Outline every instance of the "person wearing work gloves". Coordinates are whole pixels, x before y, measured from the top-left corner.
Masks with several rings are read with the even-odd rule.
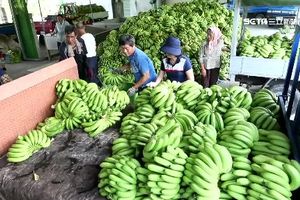
[[[146,86],[152,87],[156,87],[162,80],[165,74],[166,74],[168,79],[172,81],[183,82],[187,80],[191,80],[194,81],[194,75],[191,62],[189,58],[186,56],[182,55],[181,44],[180,40],[178,38],[174,37],[168,37],[165,43],[161,48],[161,52],[165,53],[165,57],[162,59],[161,70],[155,82],[151,82]]]
[[[203,86],[205,87],[209,87],[215,84],[218,80],[220,68],[220,64],[222,49],[224,46],[224,42],[222,38],[222,34],[219,28],[215,27],[212,27],[207,30],[207,40],[204,44],[200,49],[199,56],[199,61],[201,64],[201,71]]]
[[[128,91],[129,96],[133,96],[136,92],[140,91],[145,88],[148,83],[155,80],[156,78],[156,74],[153,63],[147,55],[141,50],[135,46],[135,40],[133,36],[129,35],[122,35],[119,39],[119,45],[121,49],[122,53],[123,53],[128,57],[130,65],[131,69],[134,74],[135,79],[135,83]]]

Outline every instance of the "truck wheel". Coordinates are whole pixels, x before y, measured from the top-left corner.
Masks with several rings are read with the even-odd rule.
[[[255,15],[255,17],[256,19],[261,18],[259,19],[265,18],[265,15],[260,13],[260,14]]]

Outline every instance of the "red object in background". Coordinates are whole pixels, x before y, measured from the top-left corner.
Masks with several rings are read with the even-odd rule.
[[[50,33],[52,33],[54,31],[56,22],[56,15],[48,15],[43,22],[39,21],[41,22],[34,22],[35,29],[37,34],[40,34],[43,29],[43,25],[44,23],[45,30],[45,34]]]

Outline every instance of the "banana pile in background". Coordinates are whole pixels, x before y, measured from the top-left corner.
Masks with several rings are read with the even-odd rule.
[[[118,83],[117,85],[128,82],[123,74],[112,73],[110,69],[118,68],[128,62],[126,57],[120,53],[119,49],[118,40],[119,36],[123,34],[130,34],[134,36],[136,41],[136,45],[148,55],[153,62],[156,70],[160,70],[162,55],[160,49],[167,37],[171,36],[178,37],[182,43],[183,54],[188,56],[191,60],[194,72],[197,77],[201,74],[201,67],[199,61],[199,51],[206,39],[207,35],[207,29],[213,25],[219,27],[222,33],[225,44],[230,50],[233,25],[233,12],[228,9],[217,1],[213,1],[193,0],[194,1],[177,3],[173,5],[166,5],[162,6],[158,9],[152,9],[146,12],[141,12],[136,16],[126,18],[126,21],[122,24],[118,30],[111,31],[104,41],[97,47],[97,54],[101,59],[99,70],[100,77],[103,77],[104,82],[113,84]],[[229,73],[229,61],[223,60],[221,68],[221,75],[225,80]]]
[[[249,36],[244,39],[239,45],[238,49],[238,53],[241,57],[242,56],[261,58],[266,58],[279,59],[288,60],[290,56],[291,52],[292,45],[292,41],[278,32],[270,36]]]
[[[121,119],[122,113],[121,111],[129,104],[130,100],[126,92],[125,91],[121,91],[115,86],[103,88],[99,88],[97,84],[93,83],[88,83],[83,80],[75,80],[61,79],[56,86],[56,92],[58,99],[56,103],[53,107],[55,110],[55,116],[47,118],[44,122],[38,124],[36,130],[29,131],[26,135],[18,137],[15,143],[9,149],[7,155],[7,160],[10,162],[21,162],[29,158],[34,153],[43,148],[50,146],[51,142],[56,135],[63,132],[65,130],[72,130],[78,128],[82,128],[90,137],[94,137],[98,135]]]
[[[292,192],[300,187],[300,166],[298,162],[290,159],[291,153],[290,141],[283,132],[278,122],[279,110],[275,95],[267,89],[262,89],[252,96],[246,88],[235,86],[224,88],[215,85],[210,88],[204,88],[196,82],[188,81],[181,83],[166,81],[154,88],[146,88],[135,99],[135,112],[129,114],[123,118],[120,129],[121,136],[113,142],[112,151],[112,156],[105,159],[100,165],[99,182],[98,186],[100,195],[112,200],[123,199],[129,200],[200,199],[209,200],[228,199],[249,200],[268,199],[291,199]]]

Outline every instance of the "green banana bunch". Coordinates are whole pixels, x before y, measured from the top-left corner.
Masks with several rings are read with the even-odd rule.
[[[145,104],[141,107],[138,107],[135,112],[139,117],[139,122],[144,123],[152,122],[151,121],[156,112],[155,108],[150,104]]]
[[[140,124],[136,126],[136,131],[134,134],[130,135],[130,142],[133,147],[137,147],[138,145],[143,146],[145,146],[156,133],[159,127],[156,123],[151,122],[151,123]]]
[[[43,148],[49,147],[51,143],[51,139],[47,137],[47,135],[43,132],[39,130],[30,130],[26,135],[22,136],[18,136],[17,140],[16,141],[9,149],[7,154],[7,158],[8,162],[12,162],[15,163],[24,161],[30,157],[36,152]]]
[[[255,142],[259,140],[259,134],[257,129],[255,125],[249,122],[248,122],[241,120],[234,125],[228,126],[219,134],[219,140],[218,144],[225,146],[230,152],[233,157],[241,156],[248,157],[248,156],[251,151],[251,147],[253,147],[254,143]]]
[[[280,128],[277,118],[274,113],[273,113],[268,109],[264,107],[253,107],[250,112],[250,116],[249,121],[253,123],[259,128],[267,130],[279,130]]]
[[[172,88],[170,88],[168,84],[164,82],[162,82],[156,87],[152,90],[150,95],[151,97],[151,103],[154,107],[158,109],[171,110],[172,105],[175,101],[176,97],[175,93],[174,93]]]
[[[115,106],[117,109],[122,110],[130,103],[130,99],[126,91],[119,91],[117,94],[117,98]]]
[[[229,91],[233,98],[235,98],[237,102],[236,107],[240,107],[245,108],[248,110],[251,106],[252,102],[252,97],[250,92],[248,92],[246,88],[238,86],[233,86],[229,88]]]
[[[80,124],[83,126],[84,130],[84,131],[88,133],[90,137],[95,137],[100,134],[108,128],[110,127],[118,121],[119,121],[122,114],[121,112],[113,111],[107,111],[107,113],[101,116],[101,118],[95,121],[82,122],[84,123]]]
[[[135,148],[133,148],[130,144],[129,140],[125,138],[120,137],[113,141],[112,150],[112,155],[116,155],[125,156],[134,157],[135,153]]]
[[[62,101],[57,103],[55,109],[55,117],[59,119],[63,119],[67,130],[72,130],[81,126],[81,120],[89,113],[89,109],[85,102],[80,98],[76,97],[74,97],[69,103],[66,98]]]
[[[261,155],[257,155],[252,158],[253,162],[251,166],[254,173],[247,176],[251,183],[250,183],[248,191],[248,195],[254,198],[258,198],[283,199],[291,199],[292,194],[291,192],[300,186],[300,182],[299,177],[300,173],[299,168],[300,164],[294,161],[289,161],[286,163],[267,156]]]
[[[179,125],[177,124],[176,124],[175,120],[170,120],[165,126],[161,127],[159,127],[155,134],[144,147],[143,152],[143,160],[146,162],[152,161],[155,156],[160,152],[164,150],[167,146],[178,147],[182,137],[182,131]]]
[[[117,104],[118,96],[119,91],[120,91],[116,85],[108,87],[107,87],[101,90],[101,91],[107,98],[109,107],[112,107],[116,105]]]
[[[147,184],[149,180],[149,178],[148,178],[151,173],[151,171],[146,168],[142,167],[137,167],[136,170],[137,174],[138,186],[135,200],[139,199],[138,200],[148,199],[151,200],[150,196],[151,192],[150,188]],[[152,178],[152,175],[151,176]]]
[[[264,155],[272,157],[278,155],[282,156],[289,157],[289,156],[291,152],[291,146],[288,137],[283,133],[278,131],[272,130],[267,130],[259,129],[259,141],[255,142],[252,148],[252,152],[250,152],[254,155]]]
[[[268,109],[275,115],[273,116],[277,116],[279,112],[280,108],[278,104],[277,103],[277,99],[275,94],[271,91],[267,89],[263,88],[256,93],[253,98],[252,107],[263,107]]]
[[[44,121],[43,125],[40,126],[39,129],[40,130],[45,133],[48,137],[53,137],[60,133],[64,131],[65,127],[64,120],[56,118],[57,117],[49,117]]]
[[[82,94],[85,90],[86,89],[86,85],[88,84],[85,80],[79,79],[75,80],[73,80],[74,89],[74,93],[75,92],[79,94]]]
[[[138,180],[136,170],[140,167],[140,163],[135,159],[125,156],[115,156],[106,158],[100,165],[101,170],[98,176],[100,180],[98,185],[99,191],[101,195],[110,199],[123,199],[134,200],[137,193],[138,187],[137,189]]]
[[[152,162],[146,163],[145,166],[149,171],[147,185],[150,190],[150,198],[155,199],[160,199],[164,200],[171,199],[179,199],[180,197],[179,190],[180,192],[180,185],[182,176],[185,169],[184,164],[185,166],[187,156],[182,149],[173,147],[171,146],[167,146],[165,151],[158,154],[154,157]]]
[[[120,133],[121,133],[123,137],[129,138],[130,136],[135,134],[134,131],[135,130],[137,125],[139,124],[143,124],[139,121],[140,119],[140,117],[134,112],[135,113],[130,113],[126,116],[123,118],[120,129]]]
[[[184,106],[184,108],[192,110],[191,108],[195,106],[198,102],[199,101],[198,98],[200,95],[203,88],[203,87],[196,82],[194,81],[186,80],[188,81],[183,82],[180,86],[176,92],[177,101],[176,99],[176,101]]]
[[[183,137],[179,146],[181,148],[186,152],[198,153],[204,146],[206,142],[213,144],[215,144],[217,139],[217,133],[215,129],[212,125],[202,124],[200,121],[199,123],[195,125],[192,129],[186,132],[184,132]]]
[[[85,89],[82,93],[82,100],[87,103],[94,100],[94,98],[99,91],[100,91],[98,85],[95,83],[88,83],[85,88]]]
[[[135,100],[134,105],[135,103],[136,107],[142,107],[142,106],[147,104],[151,104],[151,98],[150,94],[151,94],[153,89],[150,87],[148,87],[146,88],[140,92]]]
[[[204,124],[209,124],[213,126],[218,132],[224,129],[224,124],[223,119],[221,115],[216,109],[218,103],[219,102],[215,101],[211,104],[209,103],[199,104],[196,108],[197,111],[196,114],[197,117],[200,123],[201,122]]]
[[[248,186],[251,182],[250,181],[247,177],[248,175],[252,174],[251,161],[248,159],[242,156],[238,156],[233,159],[232,169],[230,172],[222,174],[220,177],[220,180],[219,185],[221,189],[221,198],[224,199],[246,199]]]
[[[89,109],[90,112],[93,112],[99,114],[104,111],[108,109],[108,100],[106,96],[107,95],[105,95],[99,91],[95,90],[96,91],[92,93],[88,99],[87,105]]]
[[[250,114],[248,110],[244,108],[232,108],[228,110],[223,117],[225,127],[237,124],[239,120],[247,121],[247,120],[250,116]]]
[[[193,191],[193,193],[188,193],[188,197],[194,193],[196,193],[198,199],[220,199],[220,191],[218,185],[219,177],[220,173],[225,173],[230,171],[232,167],[232,158],[228,150],[224,147],[220,145],[214,144],[206,143],[204,148],[200,152],[196,154],[191,154],[189,158],[187,158],[187,162],[185,168],[183,179],[184,183],[188,185]]]
[[[112,72],[108,71],[106,71],[106,72],[102,74],[103,82],[106,85],[114,85],[118,86],[123,84],[124,83],[129,82],[127,78],[128,77],[121,74],[116,74]]]
[[[61,81],[60,79],[56,85],[56,93],[59,98],[62,98],[64,96],[65,92],[69,91],[67,90],[73,91],[74,87],[73,86],[73,81],[69,79],[61,79]]]

